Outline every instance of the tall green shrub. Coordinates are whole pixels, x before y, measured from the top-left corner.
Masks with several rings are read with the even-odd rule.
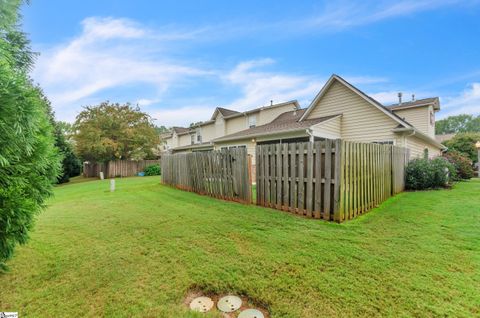
[[[149,176],[160,175],[161,173],[161,169],[159,164],[153,164],[155,165],[150,165],[145,168],[144,170],[145,176]]]
[[[455,166],[456,170],[457,180],[465,179],[471,179],[474,175],[473,163],[468,157],[457,151],[453,150],[450,150],[443,156],[451,163]]]
[[[31,54],[28,47],[28,41],[23,34],[15,29],[13,25],[0,23],[0,269],[6,269],[5,261],[12,257],[15,245],[25,243],[28,238],[28,234],[33,225],[35,215],[41,211],[45,204],[45,200],[51,195],[52,185],[55,182],[60,169],[60,155],[54,144],[53,130],[48,113],[48,106],[43,99],[40,90],[32,85],[28,72],[32,64]],[[4,13],[8,11],[9,17],[13,14],[5,8],[19,9],[20,1],[5,1],[1,3],[7,5],[0,10],[0,21],[4,22],[3,17]]]
[[[438,157],[432,160],[423,158],[411,160],[406,169],[406,188],[412,190],[434,189],[448,186],[456,177],[455,167],[443,157]]]

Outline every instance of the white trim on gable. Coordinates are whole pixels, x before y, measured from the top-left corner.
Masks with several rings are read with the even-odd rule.
[[[337,81],[361,97],[371,105],[375,107],[381,111],[395,121],[401,125],[408,128],[413,128],[413,127],[393,114],[382,106],[382,105],[346,81],[338,75],[333,74],[319,92],[314,99],[310,104],[305,112],[302,116],[299,121],[305,120],[311,112],[316,106],[320,100],[326,93],[332,84]]]

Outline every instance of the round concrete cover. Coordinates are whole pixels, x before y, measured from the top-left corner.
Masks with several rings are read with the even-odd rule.
[[[246,309],[239,314],[238,318],[264,318],[264,317],[263,313],[258,310],[254,309]]]
[[[210,297],[198,297],[194,299],[193,299],[190,304],[190,309],[195,311],[202,312],[206,312],[210,310],[213,306],[214,304]]]
[[[224,312],[232,312],[238,310],[241,306],[242,302],[241,298],[232,295],[228,295],[228,296],[223,297],[218,301],[217,305],[218,309]]]

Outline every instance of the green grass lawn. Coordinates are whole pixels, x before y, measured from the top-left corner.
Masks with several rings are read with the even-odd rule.
[[[48,209],[39,216],[35,229],[28,244],[17,249],[14,259],[9,262],[11,272],[0,276],[0,310],[17,311],[23,317],[220,317],[189,312],[183,304],[184,297],[192,286],[219,293],[228,292],[244,294],[268,307],[273,317],[437,317],[441,316],[470,317],[480,315],[480,180],[460,183],[452,190],[404,193],[388,200],[380,207],[357,219],[344,224],[337,224],[297,217],[280,211],[222,201],[162,186],[158,177],[117,179],[117,192],[109,193],[109,180],[77,183],[58,187]]]

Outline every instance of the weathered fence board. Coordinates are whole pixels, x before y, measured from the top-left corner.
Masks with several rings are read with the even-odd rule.
[[[257,145],[256,152],[257,172],[256,176],[257,184],[257,204],[291,212],[309,217],[341,222],[363,214],[381,203],[391,196],[404,190],[405,168],[409,158],[407,149],[388,145],[351,142],[327,139],[323,141],[269,145]]]
[[[257,204],[291,212],[309,217],[330,219],[335,205],[335,193],[340,194],[334,189],[335,181],[335,164],[339,163],[334,159],[337,143],[333,144],[331,140],[313,142],[270,145],[257,145]]]
[[[351,219],[364,213],[377,206],[390,197],[404,190],[405,186],[405,168],[409,160],[409,150],[391,145],[361,143],[342,141],[341,146],[339,193],[339,205],[333,220],[340,222]]]
[[[222,199],[250,203],[251,201],[251,178],[249,174],[251,170],[251,161],[248,157],[246,149],[239,148],[207,152],[180,153],[163,156],[161,161],[162,173],[162,183],[169,185],[185,190]],[[259,166],[257,169],[257,174],[263,173],[263,167]],[[257,191],[264,187],[257,184]],[[261,153],[257,153],[257,160],[259,160]],[[256,198],[261,198],[258,194]]]
[[[136,176],[140,172],[144,171],[145,167],[156,164],[160,164],[160,160],[141,160],[137,161],[129,160],[116,160],[114,161],[110,161],[106,163],[100,163],[84,162],[83,167],[83,173],[84,177],[99,177],[100,172],[103,172],[105,178],[123,177]]]

